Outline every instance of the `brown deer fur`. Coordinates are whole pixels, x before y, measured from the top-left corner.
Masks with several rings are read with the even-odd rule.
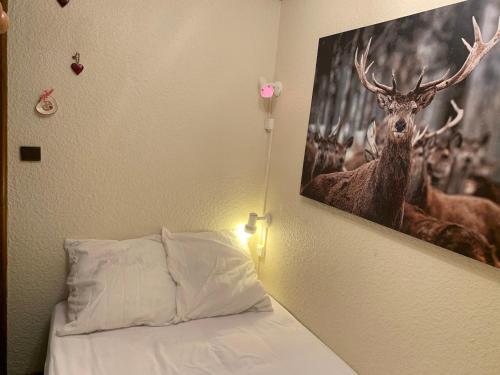
[[[470,189],[470,194],[473,194],[475,196],[484,198],[488,199],[492,201],[498,205],[500,205],[500,185],[492,180],[486,177],[477,175],[473,175],[468,178],[466,182],[466,193],[469,194],[468,189]]]
[[[351,156],[346,162],[344,167],[348,170],[354,170],[361,166],[367,162],[365,155],[365,150],[360,150],[351,155]]]
[[[339,143],[336,137],[331,140],[330,148],[327,160],[325,167],[320,173],[324,174],[343,171],[344,169],[345,157],[348,149],[352,146],[353,142],[353,137],[348,138],[344,143]]]
[[[495,250],[482,235],[457,224],[439,220],[434,217],[428,215],[422,210],[410,204],[405,203],[404,208],[404,216],[401,231],[417,238],[427,241],[455,252],[494,266],[500,267]]]
[[[482,235],[500,252],[500,207],[491,201],[482,198],[462,195],[448,195],[433,187],[431,183],[427,168],[425,151],[422,155],[414,155],[413,159],[411,177],[411,184],[407,196],[407,201],[419,207],[427,214],[440,220],[459,224]]]
[[[345,160],[345,156],[348,148],[352,146],[353,141],[353,137],[348,138],[346,142],[342,143],[338,142],[338,138],[336,135],[325,137],[315,134],[314,138],[308,136],[305,149],[303,169],[301,183],[301,187],[305,186],[310,181],[315,177],[321,174],[339,172],[343,170]]]
[[[395,229],[399,229],[402,219],[404,198],[409,180],[409,174],[411,159],[411,151],[412,127],[401,137],[391,131],[388,135],[387,146],[382,150],[381,158],[365,164],[355,170],[317,176],[302,190],[302,195],[325,203]]]

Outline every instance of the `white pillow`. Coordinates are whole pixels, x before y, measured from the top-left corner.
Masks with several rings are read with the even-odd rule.
[[[234,314],[246,311],[272,311],[271,301],[257,277],[253,263],[248,254],[235,246],[237,240],[226,232],[222,233],[212,232],[171,234],[167,229],[163,227],[162,238],[167,254],[167,262],[170,274],[177,284],[176,300],[177,304],[177,313],[176,322],[202,318]]]
[[[56,332],[58,336],[77,334],[141,325],[160,326],[171,324],[176,315],[175,296],[175,285],[167,269],[166,256],[160,235],[153,235],[147,237],[123,241],[105,240],[65,240],[65,248],[69,256],[70,268],[67,283],[69,289],[68,306],[68,323],[61,329]]]

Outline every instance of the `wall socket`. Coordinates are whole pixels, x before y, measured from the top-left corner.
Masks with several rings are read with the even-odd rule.
[[[21,161],[41,162],[41,147],[37,146],[21,146],[20,149],[20,157]]]

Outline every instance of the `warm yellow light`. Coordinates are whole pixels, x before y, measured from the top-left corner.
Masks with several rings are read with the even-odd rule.
[[[248,243],[248,239],[253,236],[249,233],[245,232],[245,225],[243,222],[236,227],[236,234],[241,242]]]
[[[246,249],[248,248],[248,241],[252,235],[246,232],[245,229],[245,223],[240,223],[236,228],[235,232],[238,239],[241,245]]]
[[[267,234],[268,227],[263,225],[259,223],[256,224],[256,231],[254,234],[248,233],[245,229],[247,223],[242,223],[237,225],[233,231],[241,247],[250,252],[250,246],[256,249],[256,252],[259,257],[264,258],[266,250]]]

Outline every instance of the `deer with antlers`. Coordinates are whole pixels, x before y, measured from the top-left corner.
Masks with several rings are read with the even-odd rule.
[[[366,89],[377,95],[377,103],[385,112],[387,130],[385,144],[379,159],[371,161],[354,170],[317,176],[301,191],[303,195],[398,230],[403,218],[405,196],[409,185],[414,132],[415,130],[415,115],[431,103],[436,93],[465,80],[483,58],[500,39],[500,24],[494,37],[487,43],[483,42],[480,29],[473,17],[473,24],[475,39],[473,46],[463,40],[469,54],[463,65],[452,77],[448,78],[448,72],[440,79],[423,84],[424,68],[414,89],[405,94],[398,90],[395,74],[393,72],[392,87],[378,82],[373,73],[371,82],[367,76],[373,62],[367,65],[371,39],[360,59],[356,50],[354,63],[360,80]]]
[[[452,132],[463,117],[463,111],[452,101],[453,106],[457,114],[455,118],[450,118],[444,126],[437,131],[429,133],[425,128],[414,141],[414,149],[411,170],[411,181],[406,198],[408,202],[420,208],[427,214],[441,221],[455,223],[480,234],[496,247],[496,251],[500,251],[500,207],[486,199],[462,195],[449,195],[432,186],[430,168],[432,168],[430,153],[432,152],[429,146],[436,138],[448,132]]]
[[[455,133],[460,138],[458,143],[451,140],[435,145],[431,154],[432,159],[431,164],[436,164],[437,168],[440,169],[440,165],[444,166],[442,171],[447,173],[440,173],[433,178],[433,185],[450,194],[461,194],[465,193],[465,184],[468,177],[473,174],[481,172],[485,158],[485,147],[489,138],[489,134],[479,140],[462,137],[459,133]]]
[[[344,142],[339,142],[340,132],[342,125],[339,120],[331,135],[327,138],[328,142],[328,145],[326,161],[322,169],[318,170],[318,174],[326,174],[330,173],[339,172],[343,170],[345,161],[346,154],[348,149],[352,146],[354,138],[351,136]]]
[[[456,117],[450,117],[444,126],[433,132],[428,132],[428,126],[423,129],[415,139],[413,143],[414,149],[414,155],[417,157],[422,157],[425,150],[425,157],[427,161],[427,167],[433,185],[443,191],[445,190],[441,182],[445,181],[445,177],[450,175],[453,164],[453,152],[452,154],[453,144],[459,147],[462,141],[462,135],[455,129],[464,117],[464,110],[458,107],[454,100],[451,100],[451,104],[456,113]]]
[[[318,132],[314,132],[314,136],[309,136],[306,145],[301,186],[305,185],[315,177],[322,174],[332,173],[342,171],[344,167],[346,153],[348,149],[353,143],[353,137],[349,137],[345,142],[339,142],[339,136],[341,125],[339,120],[332,133],[325,137]]]
[[[489,139],[489,133],[484,134],[481,138],[476,139],[463,137],[457,131],[452,138],[448,137],[447,141],[435,142],[430,152],[429,163],[433,186],[449,194],[461,194],[477,196],[486,198],[500,205],[500,185],[493,180],[489,176],[495,168],[495,164],[490,162],[486,158],[486,145]],[[453,142],[458,139],[461,142]]]

